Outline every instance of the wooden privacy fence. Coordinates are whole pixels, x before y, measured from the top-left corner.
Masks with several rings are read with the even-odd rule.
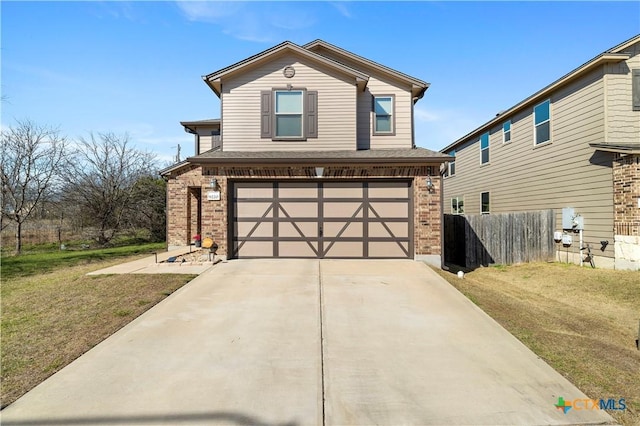
[[[481,265],[486,266],[490,264],[509,264],[550,260],[554,259],[555,245],[553,238],[553,233],[555,229],[555,215],[553,210],[483,215],[444,215],[444,252],[445,262],[469,268],[474,268]]]

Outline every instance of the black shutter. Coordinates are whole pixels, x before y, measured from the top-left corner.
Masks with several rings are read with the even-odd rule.
[[[317,126],[318,124],[317,103],[318,91],[307,91],[306,114],[306,132],[308,138],[318,138],[318,130]]]
[[[272,138],[272,125],[273,121],[272,114],[272,91],[261,91],[261,138]]]
[[[632,111],[640,111],[640,69],[632,69],[632,96],[633,104]]]

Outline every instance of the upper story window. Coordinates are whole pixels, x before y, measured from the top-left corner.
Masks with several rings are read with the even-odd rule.
[[[481,164],[485,164],[489,162],[489,134],[488,132],[483,134],[480,138],[481,160]]]
[[[541,144],[550,141],[550,100],[547,100],[534,107],[534,139],[535,145]]]
[[[275,91],[275,138],[294,138],[298,139],[303,137],[303,91],[299,90],[294,90],[290,91]]]
[[[261,92],[261,138],[269,138],[275,140],[304,140],[318,137],[317,120],[317,91],[309,91],[305,89],[275,89]]]
[[[374,119],[374,135],[391,135],[395,134],[395,116],[394,111],[395,97],[392,95],[383,95],[381,96],[374,96],[373,101],[373,107],[375,116]]]
[[[456,152],[457,151],[453,150],[448,154],[453,157],[455,157],[449,162],[448,166],[448,170],[447,171],[449,176],[454,176],[456,172],[455,165],[455,158]]]
[[[511,140],[511,120],[509,120],[504,123],[503,124],[503,143],[509,143]]]

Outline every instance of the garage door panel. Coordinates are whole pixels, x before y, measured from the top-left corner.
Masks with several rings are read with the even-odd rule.
[[[339,222],[325,222],[323,225],[323,236],[326,238],[333,238],[338,237],[338,233],[341,237],[353,237],[357,238],[363,236],[363,222],[351,222],[341,221]]]
[[[406,258],[410,256],[408,248],[408,242],[398,242],[394,241],[386,242],[381,242],[369,241],[368,246],[368,255],[372,258]]]
[[[235,252],[237,253],[237,257],[274,257],[273,248],[273,241],[239,241],[235,246]]]
[[[409,196],[409,184],[405,182],[369,182],[368,187],[368,193],[369,199],[382,198],[398,198],[407,199]]]
[[[364,245],[362,241],[353,242],[349,241],[337,241],[333,242],[329,242],[326,246],[325,250],[324,257],[349,258],[360,258],[364,257]]]
[[[236,205],[236,217],[241,218],[251,218],[258,219],[256,218],[266,217],[270,218],[273,217],[273,210],[271,202],[241,202]]]
[[[278,255],[281,257],[301,257],[318,258],[319,254],[318,249],[318,241],[280,241],[278,244]]]
[[[359,199],[363,198],[364,194],[364,189],[362,183],[360,182],[342,183],[344,182],[336,183],[326,182],[323,186],[323,198],[327,199],[332,198],[342,198]]]
[[[372,238],[386,237],[405,238],[409,238],[409,225],[405,222],[370,222],[368,225],[368,236]]]
[[[408,218],[409,212],[409,208],[408,203],[390,202],[375,202],[371,201],[369,209],[369,217],[376,218]]]
[[[286,222],[280,221],[278,224],[278,236],[287,238],[288,237],[303,237],[314,238],[318,237],[318,224],[316,221],[310,222]]]
[[[330,218],[351,218],[349,217],[362,218],[363,216],[363,202],[325,202],[323,205],[323,217]]]
[[[316,200],[318,196],[318,183],[284,183],[280,182],[278,186],[278,198],[310,198],[308,199]]]
[[[281,202],[279,205],[279,216],[283,218],[318,218],[318,204],[316,200],[312,202]]]
[[[235,198],[252,199],[261,198],[274,199],[274,191],[272,183],[238,183],[234,185],[235,191]]]
[[[273,222],[267,222],[257,223],[252,221],[250,222],[236,222],[235,226],[235,235],[240,238],[253,237],[273,237]]]

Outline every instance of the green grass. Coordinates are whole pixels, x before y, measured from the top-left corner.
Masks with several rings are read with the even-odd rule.
[[[98,250],[42,252],[2,258],[2,284],[0,288],[0,309],[2,313],[0,325],[2,340],[0,347],[0,408],[9,404],[151,307],[191,280],[195,275],[156,274],[110,275],[86,276],[89,272],[138,258],[143,254],[163,248],[163,244],[141,244],[129,247],[121,247]]]
[[[138,254],[148,254],[154,251],[164,250],[165,243],[146,243],[135,245],[102,249],[76,250],[60,250],[50,251],[49,245],[41,246],[44,251],[33,250],[35,252],[14,256],[2,256],[1,261],[1,272],[3,280],[21,277],[31,276],[48,272],[61,268],[132,256]]]

